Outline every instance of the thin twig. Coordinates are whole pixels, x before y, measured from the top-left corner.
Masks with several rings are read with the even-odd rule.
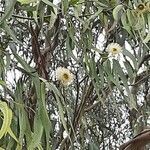
[[[31,17],[27,17],[18,15],[12,14],[12,17],[22,19],[33,20],[35,19]],[[44,18],[52,17],[50,16],[52,15],[48,15],[44,16]],[[5,14],[5,12],[4,11],[0,11],[0,14]],[[37,17],[38,19],[40,18],[38,17]]]

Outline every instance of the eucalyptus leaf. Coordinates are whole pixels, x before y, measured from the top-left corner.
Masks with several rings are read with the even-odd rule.
[[[0,25],[6,21],[6,20],[10,18],[14,10],[14,7],[16,3],[16,0],[10,0],[12,1],[6,0],[5,1],[5,10],[4,14],[0,20]],[[7,31],[7,30],[6,29],[6,31]]]
[[[119,16],[120,12],[123,8],[123,5],[119,4],[121,5],[117,5],[113,10],[113,16],[116,21],[120,20],[119,19]]]

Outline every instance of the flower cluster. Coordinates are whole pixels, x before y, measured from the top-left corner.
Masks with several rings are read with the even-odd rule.
[[[66,68],[62,67],[58,67],[56,70],[56,79],[60,81],[62,84],[62,85],[67,86],[73,82],[73,79],[74,78],[73,74],[70,72],[71,71]]]
[[[111,43],[107,46],[106,50],[109,54],[113,56],[122,52],[122,47],[117,43]]]

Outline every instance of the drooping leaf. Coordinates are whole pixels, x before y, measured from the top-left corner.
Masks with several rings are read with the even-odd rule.
[[[34,131],[32,137],[31,141],[30,139],[30,145],[29,143],[28,149],[30,150],[34,149],[40,144],[42,135],[43,133],[43,127],[41,119],[41,116],[38,112],[35,117],[34,126]]]
[[[129,57],[132,62],[133,62],[134,68],[136,71],[137,69],[137,61],[134,56],[131,52],[125,49],[124,51],[123,49],[123,54],[128,57]]]
[[[10,18],[13,12],[16,1],[17,0],[10,0],[12,1],[6,0],[5,1],[5,10],[4,14],[0,20],[0,25],[6,21],[6,20]],[[7,30],[6,29],[6,31],[7,31]]]
[[[16,139],[14,135],[10,129],[10,127],[12,119],[12,112],[10,108],[8,107],[6,102],[0,101],[0,109],[3,115],[3,121],[0,131],[0,139],[5,135],[10,132],[10,135],[14,138]]]
[[[66,130],[67,133],[70,139],[70,137],[69,132],[66,124],[66,120],[64,114],[64,109],[62,105],[61,100],[63,100],[63,98],[61,94],[55,86],[54,84],[50,83],[49,83],[45,80],[41,78],[42,81],[46,84],[47,88],[53,91],[56,97],[58,108],[59,112],[59,116],[61,120],[65,130]]]
[[[118,21],[120,13],[120,12],[123,8],[123,5],[119,4],[121,5],[117,5],[113,10],[113,16],[116,21]]]
[[[47,0],[43,0],[41,1],[48,5],[52,7],[53,9],[53,7],[59,9],[59,7],[55,5],[51,2]]]
[[[62,0],[62,4],[61,2],[62,6],[62,12],[64,16],[67,12],[69,5],[69,1],[67,0]]]
[[[2,29],[3,27],[4,29],[10,36],[13,40],[15,42],[22,45],[22,41],[21,43],[17,38],[16,35],[12,29],[11,30],[10,25],[9,27],[5,21],[2,25]]]

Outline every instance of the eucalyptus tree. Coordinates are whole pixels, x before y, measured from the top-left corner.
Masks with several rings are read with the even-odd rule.
[[[112,149],[117,150],[120,145],[128,140],[145,128],[150,122],[150,101],[150,79],[149,81],[150,71],[150,5],[149,0],[64,0],[60,1],[46,0],[10,0],[0,0],[0,57],[0,94],[1,98],[0,105],[0,125],[0,145],[1,149],[31,149],[58,150],[81,149],[85,150]]]

